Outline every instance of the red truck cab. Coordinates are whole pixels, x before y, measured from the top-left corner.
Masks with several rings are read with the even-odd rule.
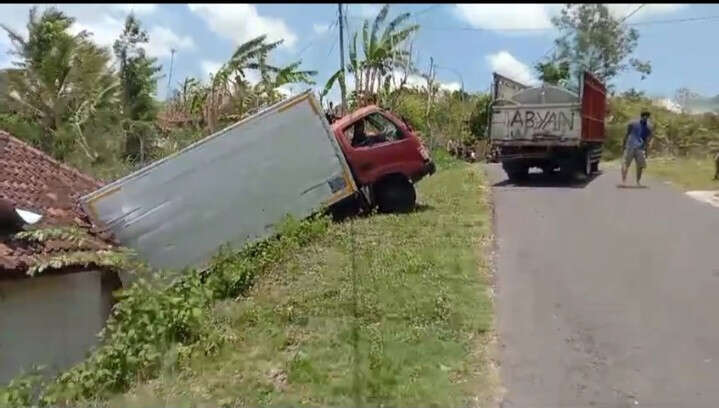
[[[399,212],[411,210],[415,206],[416,194],[413,185],[425,176],[433,174],[436,169],[428,151],[412,128],[403,120],[375,105],[371,105],[357,110],[332,123],[332,130],[346,158],[356,183],[362,193],[365,203],[372,207],[376,204],[382,212]]]

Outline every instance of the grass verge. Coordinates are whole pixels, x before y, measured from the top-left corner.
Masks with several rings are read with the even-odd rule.
[[[109,401],[114,407],[285,406],[464,406],[490,399],[496,386],[496,376],[490,368],[488,349],[492,323],[489,268],[484,251],[491,238],[488,193],[484,176],[478,168],[450,160],[438,160],[441,164],[439,172],[418,185],[419,210],[409,215],[376,215],[333,226],[324,237],[290,256],[263,276],[244,298],[216,303],[213,315],[234,335],[212,358],[194,357],[180,368],[163,371],[157,379],[146,382]]]
[[[719,181],[713,179],[715,168],[712,158],[660,157],[649,157],[645,174],[653,178],[670,182],[685,191],[698,190],[719,190]],[[633,162],[627,177],[628,182],[633,182],[635,175],[635,165]],[[621,165],[621,161],[617,159],[605,163],[614,168],[620,169]]]
[[[647,174],[653,177],[672,182],[685,190],[715,190],[719,189],[719,181],[713,180],[714,173],[715,169],[713,161],[709,158],[700,159],[696,158],[650,158],[647,168]]]

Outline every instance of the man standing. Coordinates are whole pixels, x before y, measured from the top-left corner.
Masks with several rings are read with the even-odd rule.
[[[648,146],[652,136],[652,132],[648,120],[651,114],[647,111],[642,111],[639,120],[629,123],[623,143],[624,149],[624,154],[621,172],[623,185],[625,183],[628,170],[633,159],[636,163],[636,180],[637,186],[641,186],[640,181],[643,169],[646,167],[646,159]]]

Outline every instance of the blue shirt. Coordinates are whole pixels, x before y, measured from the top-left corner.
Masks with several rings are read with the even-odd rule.
[[[629,123],[627,130],[628,135],[626,147],[631,148],[637,148],[644,149],[646,148],[646,144],[651,137],[651,130],[647,121],[643,123],[641,120],[637,120]]]

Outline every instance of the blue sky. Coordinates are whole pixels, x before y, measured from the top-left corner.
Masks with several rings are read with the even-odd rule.
[[[320,71],[316,78],[319,88],[339,66],[339,54],[336,4],[261,4],[257,5],[237,4],[196,5],[178,4],[98,4],[64,5],[58,7],[78,19],[73,30],[86,29],[94,33],[96,41],[102,45],[110,45],[120,32],[124,18],[130,10],[134,10],[150,34],[149,54],[158,57],[163,66],[163,74],[168,75],[171,48],[177,49],[173,73],[174,85],[188,75],[204,79],[231,55],[237,45],[260,34],[267,33],[270,39],[285,38],[285,44],[273,54],[274,63],[283,64],[302,59],[304,68]],[[467,91],[487,90],[493,69],[524,82],[535,81],[532,65],[551,49],[556,33],[551,27],[550,17],[560,11],[561,5],[533,4],[467,5],[397,4],[390,7],[390,18],[404,11],[414,13],[412,20],[422,26],[412,41],[416,65],[426,72],[431,56],[440,67],[436,75],[447,89],[458,89],[462,80]],[[653,96],[671,97],[678,88],[685,86],[703,95],[712,96],[719,94],[719,53],[715,44],[719,36],[719,19],[669,23],[660,21],[700,17],[719,16],[719,5],[705,4],[647,4],[628,19],[641,33],[635,56],[652,62],[653,73],[643,81],[638,74],[626,72],[614,81],[619,90],[635,87]],[[23,33],[30,5],[0,5],[0,22]],[[349,24],[347,36],[362,26],[362,18],[374,17],[381,6],[373,4],[348,4],[347,9]],[[0,67],[8,66],[11,58],[7,53],[9,42],[4,31],[0,33]],[[610,4],[610,9],[616,16],[625,16],[637,8],[639,4]],[[166,96],[167,79],[160,80],[158,98]],[[290,91],[304,90],[305,86],[298,86]]]

